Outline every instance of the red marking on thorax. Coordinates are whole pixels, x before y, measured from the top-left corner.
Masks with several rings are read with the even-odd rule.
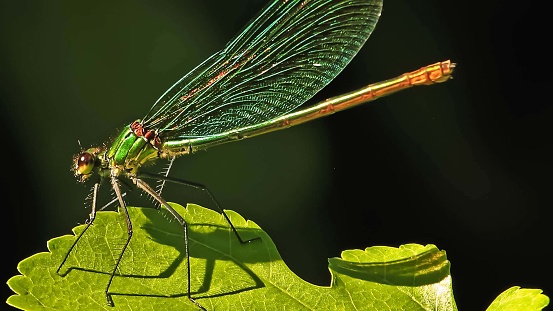
[[[150,130],[149,130],[144,134],[144,138],[148,141],[149,141],[155,138],[156,136],[154,131]]]
[[[160,138],[161,137],[157,136],[154,138],[153,145],[153,146],[159,150],[161,149],[161,143],[162,143]]]
[[[130,125],[130,127],[131,129],[136,136],[139,137],[143,136],[143,128],[141,124],[139,122],[135,121]]]
[[[143,125],[136,121],[130,125],[130,128],[137,137],[141,137],[158,149],[161,147],[161,138],[157,135],[155,130],[149,130],[144,128]]]

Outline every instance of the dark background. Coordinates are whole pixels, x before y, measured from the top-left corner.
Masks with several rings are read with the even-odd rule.
[[[474,7],[474,2],[387,0],[379,23],[369,41],[348,67],[313,100],[320,100],[442,60],[451,59],[459,64],[454,79],[444,84],[413,89],[295,128],[215,148],[177,160],[172,175],[207,185],[225,209],[234,209],[269,232],[288,266],[301,277],[315,284],[329,285],[327,258],[340,255],[341,250],[379,245],[397,246],[406,243],[434,244],[448,252],[455,295],[459,310],[484,310],[499,293],[514,285],[542,289],[551,297],[551,185],[553,149],[551,143],[553,109],[548,90],[552,81],[547,41],[550,35],[549,14],[529,1],[483,1]],[[85,147],[104,143],[125,125],[145,114],[153,102],[175,81],[229,41],[267,1],[176,1],[126,2],[58,1],[4,1],[0,14],[0,108],[2,147],[1,197],[4,247],[2,280],[17,274],[16,263],[32,254],[46,250],[46,240],[65,234],[89,215],[83,203],[90,188],[77,183],[70,170],[72,156],[79,151],[78,140]],[[180,203],[195,202],[210,206],[209,200],[178,188],[169,199]],[[2,301],[11,293],[4,285]]]

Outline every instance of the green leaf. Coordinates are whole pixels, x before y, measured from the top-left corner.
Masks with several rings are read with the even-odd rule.
[[[302,280],[289,270],[280,257],[269,236],[253,222],[245,220],[235,212],[226,211],[242,237],[246,239],[257,237],[262,238],[246,245],[241,245],[220,213],[194,205],[188,205],[186,209],[180,205],[171,204],[189,223],[191,282],[191,294],[207,310],[428,310],[456,310],[451,286],[450,265],[444,252],[431,245],[408,244],[398,248],[386,247],[371,247],[364,250],[343,251],[341,258],[330,258],[329,263],[332,279],[330,287],[316,286]],[[113,267],[127,236],[127,229],[123,215],[115,212],[99,212],[93,225],[83,236],[64,264],[58,276],[56,272],[76,236],[65,236],[48,241],[49,252],[36,254],[20,262],[18,268],[22,275],[12,277],[7,283],[16,294],[8,298],[8,304],[24,310],[196,310],[195,305],[187,299],[187,275],[183,229],[165,210],[159,211],[147,208],[129,208],[133,226],[133,237],[126,251],[109,291],[115,304],[114,308],[107,306],[105,290]],[[75,228],[74,233],[78,235],[84,229],[84,225]]]
[[[542,290],[538,289],[522,289],[517,286],[513,286],[502,293],[494,300],[487,310],[488,311],[511,310],[524,311],[537,310],[541,310],[549,304],[549,298],[542,294]]]

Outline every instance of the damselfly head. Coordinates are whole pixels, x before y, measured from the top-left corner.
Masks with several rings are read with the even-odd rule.
[[[84,182],[87,178],[91,176],[95,169],[100,163],[98,159],[98,155],[100,154],[101,150],[100,148],[91,148],[82,152],[74,157],[74,164],[73,168],[74,174],[80,182]]]

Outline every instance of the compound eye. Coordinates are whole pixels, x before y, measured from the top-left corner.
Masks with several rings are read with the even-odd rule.
[[[87,175],[91,173],[94,167],[95,157],[91,153],[87,152],[84,152],[78,157],[77,162],[76,171],[81,175]]]

